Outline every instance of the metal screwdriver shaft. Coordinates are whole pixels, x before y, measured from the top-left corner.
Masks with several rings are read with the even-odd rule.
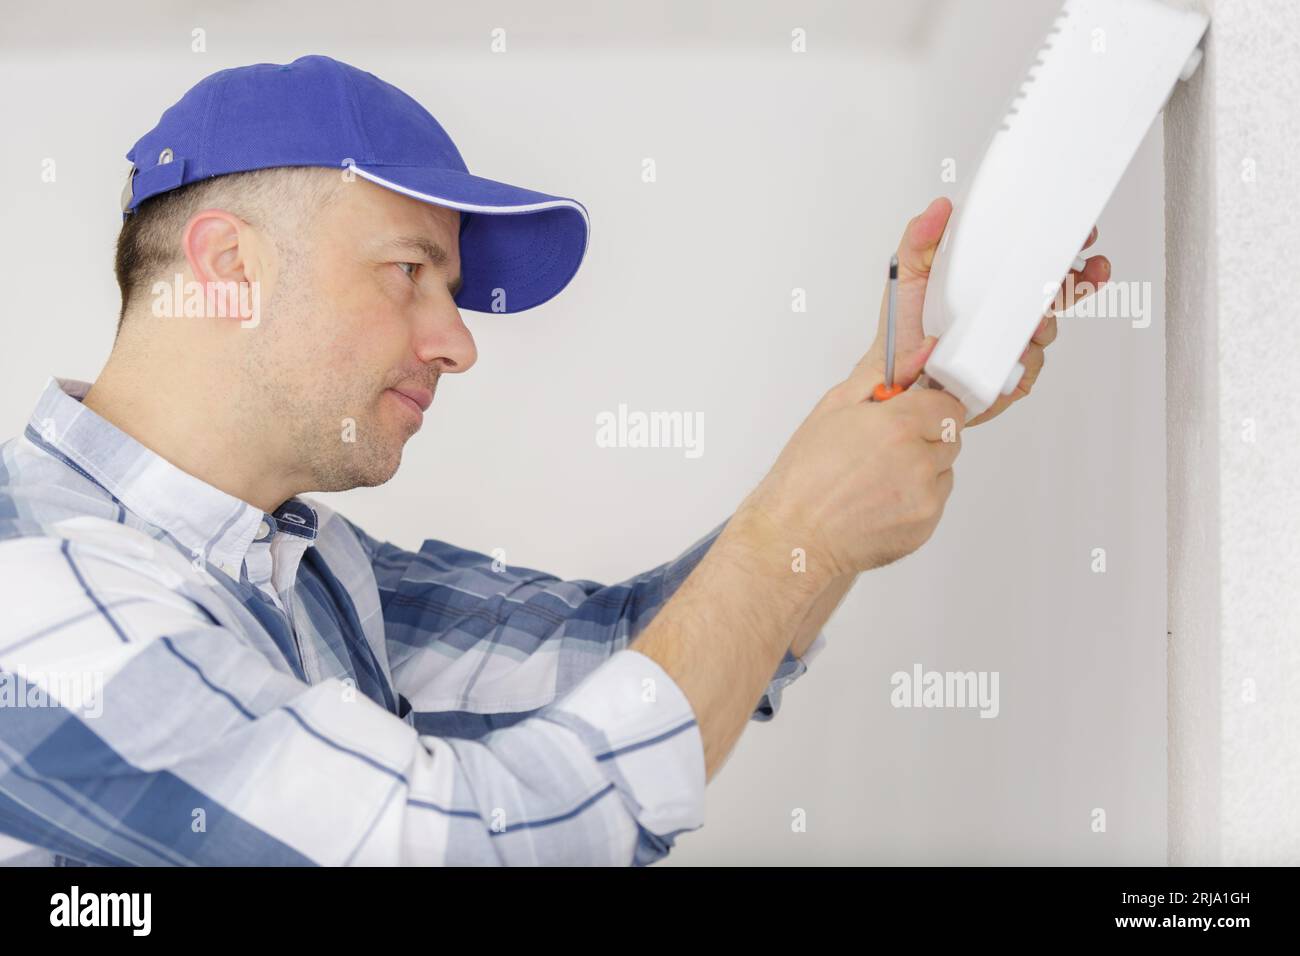
[[[895,362],[895,347],[898,265],[897,255],[893,255],[890,260],[889,275],[886,337],[885,382],[876,386],[872,396],[874,401],[883,402],[901,393],[903,389],[894,384]]]
[[[898,259],[896,255],[891,255],[889,271],[886,354],[885,384],[888,389],[892,389],[894,385],[896,313],[898,270]]]

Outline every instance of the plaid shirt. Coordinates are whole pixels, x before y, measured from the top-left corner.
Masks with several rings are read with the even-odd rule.
[[[650,658],[627,648],[700,561],[725,522],[673,560],[617,585],[565,580],[430,539],[415,553],[375,539],[319,502],[293,497],[270,515],[178,469],[81,405],[87,384],[51,378],[23,435],[0,446],[0,856],[10,864],[196,865],[647,864],[667,854],[677,835],[703,824],[705,771],[701,737],[690,704],[674,681]],[[787,653],[751,718],[765,721],[777,713],[781,692],[825,644],[820,634],[801,660]]]

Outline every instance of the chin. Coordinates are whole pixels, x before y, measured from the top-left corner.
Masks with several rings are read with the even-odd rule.
[[[373,487],[381,485],[390,480],[397,472],[401,463],[401,453],[400,448],[391,459],[373,463],[375,467],[367,468],[358,485],[362,487]]]
[[[331,469],[329,474],[318,478],[318,491],[344,491],[360,487],[374,487],[384,484],[396,474],[401,462],[401,445],[394,450],[385,449],[372,451],[360,462],[352,460],[337,463],[337,467]]]

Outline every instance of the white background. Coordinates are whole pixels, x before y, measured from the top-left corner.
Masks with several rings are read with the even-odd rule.
[[[119,304],[111,266],[126,151],[192,83],[218,68],[324,52],[375,73],[421,100],[455,138],[472,172],[581,200],[593,215],[592,246],[575,283],[553,302],[520,316],[467,315],[480,360],[467,375],[447,377],[397,476],[386,486],[328,497],[368,531],[410,547],[435,537],[570,578],[619,581],[674,556],[721,520],[754,485],[822,392],[842,377],[870,343],[887,259],[906,222],[938,194],[957,196],[1058,8],[1051,0],[885,3],[850,4],[495,4],[225,5],[221,16],[184,3],[58,16],[39,6],[15,12],[0,39],[0,222],[6,334],[0,349],[0,436],[18,434],[48,374],[93,380],[110,348]],[[945,520],[922,552],[863,578],[826,629],[830,647],[788,694],[776,721],[751,727],[708,793],[707,826],[682,838],[667,863],[1163,863],[1165,856],[1165,574],[1162,145],[1158,123],[1098,224],[1117,280],[1151,283],[1155,314],[1146,330],[1121,319],[1066,319],[1032,399],[967,434]],[[891,708],[889,675],[917,663],[928,669],[1000,672],[1000,714]],[[619,407],[704,414],[704,456],[688,460],[681,450],[597,448],[595,415]],[[1095,104],[1079,100],[1077,135],[1086,138]],[[492,28],[507,29],[507,54],[489,52]],[[792,28],[808,30],[808,53],[790,52]],[[193,28],[207,30],[207,53],[189,52]],[[792,288],[807,289],[808,312],[791,312]],[[1108,573],[1091,572],[1091,551],[1106,548]],[[939,180],[944,159],[957,161],[957,184]],[[57,182],[40,181],[44,159],[57,160]],[[656,160],[658,182],[641,182],[645,157]],[[1093,808],[1106,810],[1107,832],[1091,831]],[[807,812],[807,832],[791,832],[794,809]]]

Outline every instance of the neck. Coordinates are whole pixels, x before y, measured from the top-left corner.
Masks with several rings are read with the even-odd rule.
[[[210,485],[269,513],[303,489],[262,444],[263,436],[253,423],[240,422],[237,404],[214,399],[224,390],[206,379],[202,370],[186,363],[146,363],[128,359],[116,349],[83,401],[83,405],[175,466]]]

